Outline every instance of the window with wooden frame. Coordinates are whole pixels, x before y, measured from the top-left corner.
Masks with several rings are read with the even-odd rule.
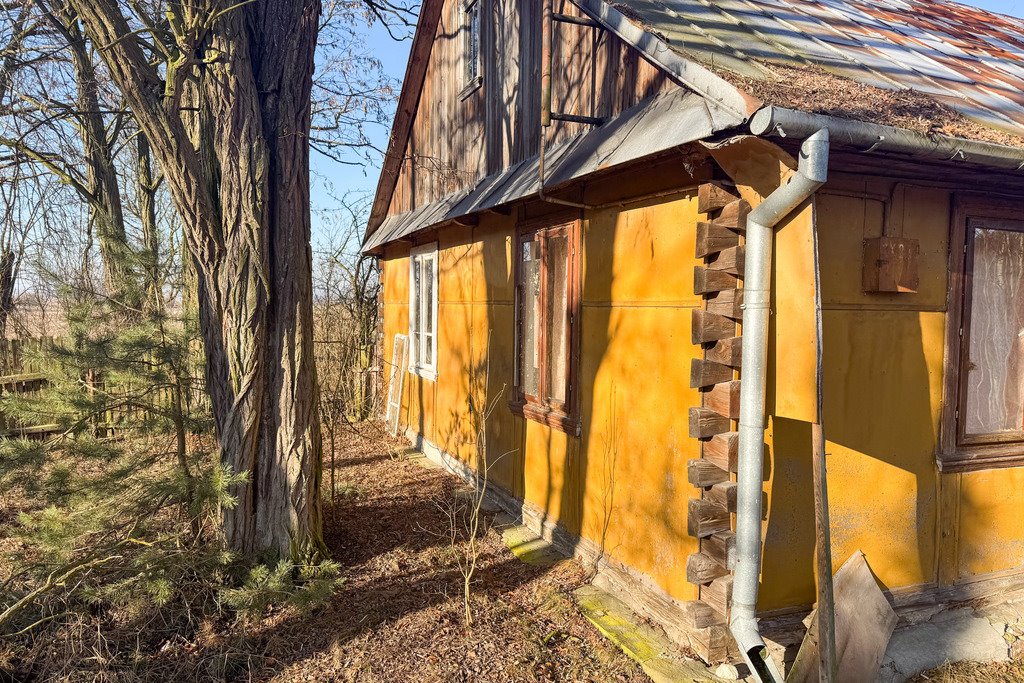
[[[515,273],[516,293],[516,381],[512,409],[525,416],[573,434],[578,432],[577,390],[579,331],[579,244],[580,222],[577,215],[562,214],[521,225],[517,231]]]
[[[1024,204],[998,204],[991,200],[961,198],[957,203],[951,235],[950,286],[940,463],[944,470],[973,469],[1024,464]]]
[[[413,248],[410,253],[410,276],[409,341],[409,366],[411,372],[427,379],[436,380],[437,374],[437,337],[436,332],[438,308],[438,274],[437,243],[430,243]]]
[[[465,98],[482,85],[483,80],[482,76],[481,25],[481,0],[466,0],[462,5],[463,58],[464,70],[464,79],[463,88],[460,94],[460,98]]]

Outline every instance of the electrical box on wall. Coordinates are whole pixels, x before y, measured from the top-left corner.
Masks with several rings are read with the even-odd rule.
[[[863,290],[867,293],[913,293],[918,291],[920,250],[919,240],[899,237],[883,236],[864,240],[863,259]]]

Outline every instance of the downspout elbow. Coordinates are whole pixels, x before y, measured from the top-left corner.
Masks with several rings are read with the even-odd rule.
[[[739,425],[736,520],[737,561],[733,585],[733,600],[730,617],[730,629],[746,663],[761,683],[782,683],[782,677],[767,652],[756,618],[756,605],[760,578],[764,440],[768,340],[773,232],[778,223],[811,196],[827,179],[829,136],[828,129],[822,129],[808,137],[801,146],[798,167],[787,183],[770,194],[748,216],[746,234],[746,271],[744,275],[744,293]]]

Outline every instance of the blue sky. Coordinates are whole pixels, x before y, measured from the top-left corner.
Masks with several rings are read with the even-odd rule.
[[[311,197],[313,213],[312,222],[314,242],[325,239],[332,231],[332,220],[344,220],[335,216],[338,203],[335,198],[348,192],[372,194],[376,187],[380,167],[379,160],[371,167],[340,164],[313,151],[311,157]],[[365,41],[370,51],[382,64],[387,75],[398,81],[403,77],[412,41],[411,37],[402,41],[395,41],[380,24],[366,28]],[[379,126],[367,131],[378,149],[382,150],[386,147],[390,131],[390,126]]]
[[[1020,0],[984,0],[980,1],[975,0],[962,3],[1017,17],[1024,18],[1024,1]]]
[[[343,165],[320,156],[314,152],[311,160],[313,175],[312,190],[314,240],[321,238],[331,232],[332,215],[337,204],[332,197],[351,191],[372,194],[376,187],[379,170],[379,161],[372,167],[362,167]],[[366,29],[366,43],[374,54],[382,63],[386,73],[396,79],[402,79],[412,39],[395,42],[379,24]],[[1024,19],[1024,0],[959,0],[964,3]],[[381,150],[386,147],[389,131],[386,127],[381,127],[371,132],[372,139]]]

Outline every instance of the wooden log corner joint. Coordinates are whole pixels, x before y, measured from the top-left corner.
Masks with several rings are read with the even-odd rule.
[[[689,625],[701,633],[699,654],[709,661],[725,658],[733,645],[727,627],[735,554],[735,536],[731,525],[736,506],[737,431],[735,422],[739,416],[741,346],[738,323],[742,316],[743,238],[750,206],[727,183],[707,182],[698,188],[698,210],[707,219],[697,222],[695,256],[704,262],[694,267],[694,292],[703,298],[703,306],[692,311],[692,342],[700,351],[691,359],[690,386],[700,391],[700,404],[689,409],[689,435],[700,442],[700,457],[687,461],[688,481],[700,494],[688,502],[688,533],[697,540],[697,549],[687,559],[687,581],[697,586],[698,599],[688,604]]]

